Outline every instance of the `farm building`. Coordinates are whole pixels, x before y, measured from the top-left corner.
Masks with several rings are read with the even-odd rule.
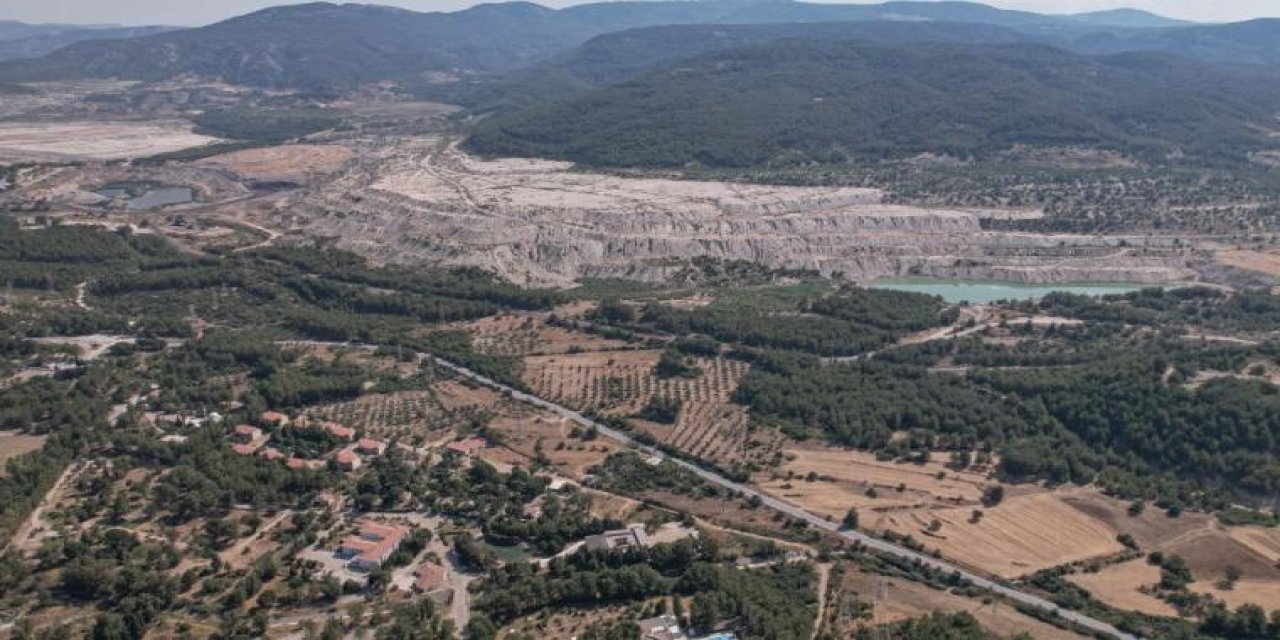
[[[634,524],[625,529],[609,531],[596,535],[586,536],[585,541],[586,547],[593,551],[608,551],[631,548],[645,548],[649,543],[644,524]]]

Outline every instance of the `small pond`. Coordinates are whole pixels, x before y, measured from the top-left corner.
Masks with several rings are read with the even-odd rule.
[[[868,285],[872,288],[906,291],[940,296],[950,303],[966,301],[978,304],[990,303],[999,300],[1016,300],[1039,299],[1052,292],[1062,292],[1091,295],[1121,294],[1159,285],[1131,283],[1064,283],[1028,284],[992,281],[920,277],[879,278]]]
[[[189,187],[140,183],[106,185],[94,192],[112,200],[123,199],[127,200],[126,209],[130,211],[146,211],[172,205],[190,203],[195,201],[195,191]]]

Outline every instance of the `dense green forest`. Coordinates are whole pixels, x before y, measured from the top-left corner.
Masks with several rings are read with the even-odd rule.
[[[1041,46],[932,44],[885,46],[861,42],[795,38],[720,50],[677,61],[623,82],[551,104],[529,108],[483,122],[467,141],[468,148],[483,153],[557,158],[592,165],[634,167],[746,167],[876,160],[934,153],[961,158],[990,158],[1015,146],[1046,147],[1080,146],[1110,149],[1155,163],[1168,162],[1172,149],[1195,162],[1246,165],[1248,151],[1275,146],[1253,126],[1270,120],[1280,102],[1274,71],[1261,68],[1230,68],[1148,54],[1087,57]]]
[[[1039,479],[1086,484],[1099,480],[1116,492],[1182,501],[1195,496],[1223,507],[1222,495],[1273,496],[1280,490],[1279,440],[1280,390],[1267,382],[1219,377],[1193,389],[1183,386],[1184,374],[1170,380],[1170,371],[1237,370],[1256,354],[1245,347],[1200,349],[1177,343],[1156,343],[1115,352],[1113,341],[1111,353],[1091,349],[1085,359],[1058,352],[1051,357],[1021,354],[1017,348],[983,348],[985,362],[1020,367],[1015,370],[975,369],[965,376],[932,373],[920,364],[931,364],[939,354],[921,356],[926,362],[896,362],[890,357],[839,365],[824,365],[809,359],[778,355],[762,358],[738,389],[736,399],[750,406],[756,419],[775,422],[797,436],[820,435],[847,445],[902,455],[910,448],[995,449],[1002,451],[1000,473],[1012,480]],[[892,439],[896,431],[914,434],[906,444]],[[1212,490],[1209,494],[1195,494],[1186,483]],[[963,344],[947,346],[963,354]]]
[[[672,333],[677,335],[702,334],[720,341],[754,347],[799,351],[826,356],[841,356],[858,354],[890,344],[903,334],[945,324],[953,319],[954,310],[947,310],[939,298],[916,294],[859,288],[834,288],[827,283],[814,282],[802,285],[757,287],[727,290],[707,307],[684,310],[657,303],[646,305],[637,318],[608,316],[609,306],[601,306],[601,320],[621,325]]]

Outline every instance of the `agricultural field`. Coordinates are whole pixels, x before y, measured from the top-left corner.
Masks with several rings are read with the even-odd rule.
[[[1141,590],[1159,583],[1161,578],[1161,569],[1151,564],[1143,557],[1121,563],[1110,565],[1097,572],[1091,573],[1087,572],[1074,574],[1069,577],[1070,581],[1086,589],[1097,599],[1117,609],[1144,613],[1159,616],[1177,616],[1176,609],[1162,600]]]
[[[1061,629],[1020,613],[1011,606],[987,604],[980,600],[965,597],[918,583],[856,570],[850,570],[844,573],[840,591],[842,601],[852,598],[864,603],[875,603],[869,620],[849,621],[846,616],[838,629],[848,635],[838,637],[851,637],[858,627],[883,625],[937,612],[968,612],[980,621],[985,628],[1006,638],[1024,632],[1039,640],[1080,640],[1083,636]],[[841,601],[833,606],[842,607]]]
[[[629,344],[623,341],[603,338],[589,334],[549,325],[545,320],[532,316],[512,314],[501,314],[458,325],[471,335],[473,349],[480,353],[502,356],[529,356],[622,350],[629,348]]]
[[[1116,541],[1116,533],[1104,524],[1072,508],[1051,492],[1012,497],[995,507],[983,509],[983,515],[975,521],[973,507],[932,510],[917,510],[885,514],[866,524],[869,529],[877,531],[887,530],[913,536],[928,548],[941,550],[944,556],[1005,578],[1013,578],[1058,565],[1122,552],[1125,548]]]
[[[550,463],[561,476],[577,479],[583,478],[590,469],[621,448],[618,444],[603,438],[588,440],[583,437],[574,437],[574,425],[561,417],[529,408],[521,409],[507,405],[488,422],[488,429],[502,434],[502,446],[516,457],[502,457],[501,462],[526,464],[531,460],[542,458]]]
[[[738,383],[751,367],[747,363],[727,358],[693,358],[689,365],[697,369],[696,375],[665,378],[657,376],[654,371],[662,352],[654,350],[583,353],[525,358],[524,380],[537,394],[582,411],[592,411],[611,416],[633,416],[641,412],[650,399],[657,398],[678,403],[679,409],[673,424],[662,424],[636,419],[633,424],[662,443],[703,459],[726,463],[739,462],[773,454],[766,439],[753,438],[746,409],[729,401]]]
[[[980,501],[984,488],[992,482],[988,473],[973,469],[958,472],[934,461],[920,464],[880,460],[872,453],[804,445],[784,449],[784,462],[779,468],[755,475],[756,484],[774,495],[816,512],[836,518],[841,517],[852,507],[877,511],[893,511],[934,506],[975,505]]]
[[[453,423],[430,390],[411,390],[387,394],[368,394],[351,401],[313,407],[307,410],[307,415],[317,419],[336,422],[366,433],[386,438],[391,437],[406,439],[415,435],[421,436],[448,426]]]

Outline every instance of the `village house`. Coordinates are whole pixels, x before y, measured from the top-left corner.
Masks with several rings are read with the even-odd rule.
[[[360,440],[357,445],[357,450],[361,453],[367,455],[382,455],[385,451],[387,447],[386,443],[371,439],[364,438]]]
[[[234,444],[232,448],[234,452],[240,455],[249,456],[253,455],[257,448],[250,444],[242,444]]]
[[[275,427],[281,427],[286,426],[289,422],[288,416],[282,413],[271,411],[264,411],[260,416],[260,422],[263,424]]]
[[[361,521],[357,535],[349,536],[343,541],[336,555],[341,559],[349,560],[348,566],[359,570],[370,571],[379,567],[394,554],[409,533],[408,527],[384,524],[371,521]]]
[[[348,441],[354,440],[356,435],[355,430],[337,423],[327,422],[320,425],[324,431],[337,438]]]
[[[466,456],[470,456],[486,447],[486,442],[480,438],[470,438],[468,439],[451,443],[446,446],[446,451]]]
[[[433,562],[424,562],[414,572],[415,577],[414,590],[424,594],[433,592],[445,586],[447,577],[446,571],[444,567]]]
[[[339,467],[345,470],[352,471],[360,468],[363,462],[358,455],[349,450],[342,450],[337,453],[334,458]]]
[[[270,461],[275,461],[283,459],[286,457],[284,453],[274,448],[269,447],[262,450],[259,454],[262,457]]]
[[[601,534],[586,536],[585,543],[588,550],[595,551],[608,551],[632,548],[643,548],[649,546],[648,538],[643,524],[634,524],[625,529],[607,531]]]
[[[262,436],[262,431],[259,429],[250,425],[241,424],[234,427],[233,434],[238,441],[245,442],[254,442]]]

